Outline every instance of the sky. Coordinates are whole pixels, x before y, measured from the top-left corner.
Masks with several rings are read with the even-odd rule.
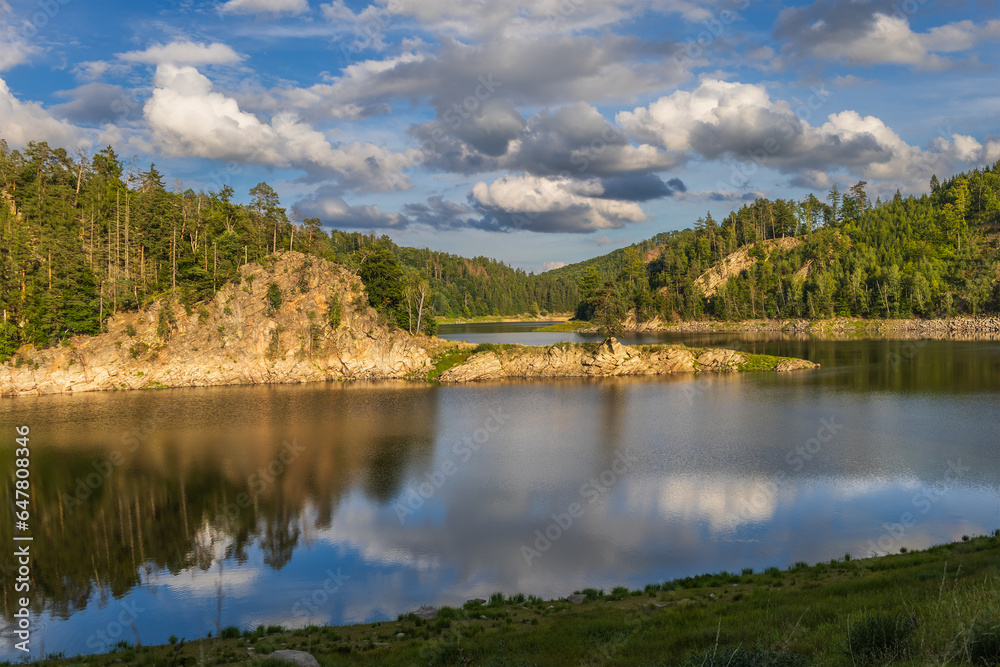
[[[0,135],[13,149],[35,140],[90,154],[109,145],[138,172],[154,162],[170,187],[216,192],[228,184],[245,203],[254,184],[267,181],[296,220],[318,216],[326,227],[386,234],[399,244],[495,258],[534,273],[595,256],[669,230],[687,228],[708,212],[718,219],[758,196],[799,199],[866,180],[870,197],[927,192],[931,174],[943,177],[1000,161],[1000,8],[995,0],[823,0],[795,3],[746,0],[383,0],[367,2],[292,0],[106,2],[75,0],[0,0]]]

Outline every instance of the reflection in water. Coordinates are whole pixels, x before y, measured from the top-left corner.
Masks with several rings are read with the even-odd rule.
[[[892,347],[884,342],[742,341],[744,349],[810,356],[825,365],[816,373],[588,379],[446,387],[399,383],[199,389],[18,399],[4,403],[3,431],[23,422],[32,425],[33,533],[32,609],[44,624],[45,651],[90,652],[103,648],[95,633],[117,619],[124,603],[142,611],[118,639],[154,643],[231,625],[337,623],[387,619],[423,604],[455,604],[499,590],[558,596],[586,586],[630,586],[720,569],[758,568],[927,545],[1000,527],[1000,462],[996,459],[998,378],[980,372],[999,363],[997,348],[977,343],[930,343],[886,370]],[[575,501],[584,511],[538,558],[526,561],[521,549]],[[3,613],[8,620],[14,607],[10,555],[0,558]],[[599,479],[625,448],[637,461],[605,487]],[[918,518],[901,536],[885,535],[884,524],[897,522],[905,511]],[[334,595],[316,596],[327,580],[342,582]],[[0,522],[0,542],[11,544],[11,522]],[[13,484],[6,483],[0,493],[9,506]],[[595,479],[601,494],[583,492]]]

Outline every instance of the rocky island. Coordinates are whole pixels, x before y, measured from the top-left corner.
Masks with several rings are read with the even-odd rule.
[[[543,348],[514,345],[481,346],[410,334],[389,325],[369,304],[362,280],[343,266],[296,252],[283,252],[263,263],[240,266],[239,279],[221,288],[210,302],[187,307],[166,294],[134,312],[122,312],[109,319],[103,334],[65,339],[59,346],[45,349],[22,348],[0,371],[0,396],[12,396],[153,388],[307,382],[358,379],[436,379],[444,383],[495,379],[639,375],[715,371],[808,369],[817,366],[809,361],[743,354],[730,350],[690,349],[676,345],[626,346],[611,338],[600,344],[561,344]]]

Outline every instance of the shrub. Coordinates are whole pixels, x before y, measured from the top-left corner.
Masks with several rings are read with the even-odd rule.
[[[332,329],[337,329],[341,323],[342,305],[338,294],[334,292],[335,293],[331,293],[328,312],[328,321]]]
[[[234,626],[228,626],[220,631],[219,637],[223,639],[236,639],[241,637],[241,632],[238,627]]]
[[[854,662],[865,664],[887,664],[907,656],[911,649],[911,640],[916,627],[915,619],[884,613],[867,614],[857,625],[848,626],[848,634],[846,652]]]
[[[135,327],[131,324],[127,324],[125,331],[126,333],[129,337],[133,337],[136,335],[136,331]]]
[[[969,659],[973,665],[980,666],[1000,665],[1000,626],[991,626],[983,622],[978,622],[972,628],[968,645]]]
[[[176,318],[169,303],[164,303],[161,307],[158,315],[157,334],[160,338],[165,339],[169,338],[170,334],[176,323]]]
[[[266,296],[266,300],[268,307],[268,315],[272,315],[280,308],[282,301],[282,295],[280,287],[276,282],[272,281],[268,285]]]

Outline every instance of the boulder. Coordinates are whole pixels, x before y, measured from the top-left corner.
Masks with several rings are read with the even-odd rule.
[[[697,362],[702,370],[725,371],[732,371],[737,370],[739,365],[746,362],[746,358],[741,354],[733,350],[719,349],[714,349],[705,352],[697,358]]]
[[[807,369],[817,368],[818,364],[802,359],[787,359],[778,363],[775,368],[775,372],[784,372]]]
[[[293,650],[280,650],[272,652],[267,658],[277,660],[294,665],[299,665],[307,667],[320,667],[318,661],[308,652]]]
[[[432,606],[428,606],[424,605],[426,606],[422,606],[417,610],[412,613],[418,617],[425,620],[431,620],[435,618],[438,614],[438,609]]]
[[[492,351],[476,353],[463,363],[444,372],[440,377],[441,382],[465,382],[503,378],[504,370],[497,355]]]

